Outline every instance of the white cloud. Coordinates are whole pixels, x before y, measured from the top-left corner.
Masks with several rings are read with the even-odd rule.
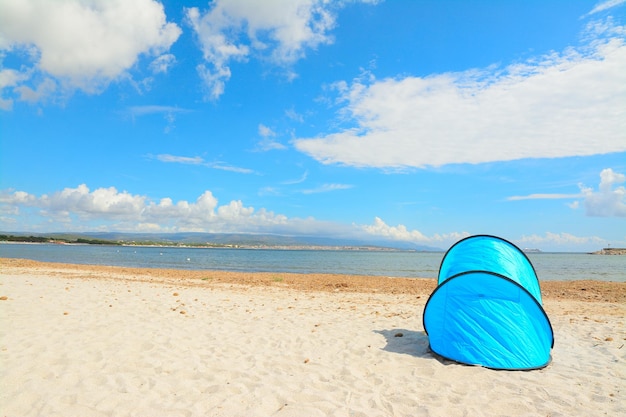
[[[535,194],[531,194],[526,196],[512,196],[507,198],[508,201],[531,200],[540,199],[567,199],[580,198],[583,194],[546,194],[539,193]]]
[[[46,78],[33,89],[25,85],[20,85],[13,90],[19,95],[19,100],[34,103],[46,98],[50,96],[57,89],[57,85],[54,80],[50,78]]]
[[[190,157],[184,156],[179,156],[167,154],[160,154],[158,155],[147,155],[148,158],[153,158],[166,163],[175,163],[195,165],[201,165],[209,168],[245,174],[252,174],[256,171],[249,169],[230,165],[220,161],[211,162],[205,161],[205,159],[199,156]]]
[[[10,193],[6,192],[0,193],[0,203],[4,203],[22,205],[33,205],[36,201],[36,197],[23,191],[17,191]]]
[[[215,169],[243,174],[254,174],[255,172],[254,170],[247,168],[230,165],[223,162],[218,161],[216,162],[209,162],[205,163],[205,166]]]
[[[0,95],[5,88],[14,87],[24,80],[30,76],[13,69],[0,69]],[[0,97],[0,110],[12,110],[13,103],[13,99],[9,98],[4,98]],[[1,58],[0,60],[0,66],[2,63]]]
[[[276,133],[270,128],[262,124],[259,124],[258,130],[260,135],[263,137],[267,137],[276,136]]]
[[[167,22],[162,4],[153,0],[69,0],[59,1],[37,0],[3,0],[0,4],[0,50],[7,52],[26,50],[32,58],[32,67],[18,70],[27,80],[22,81],[22,99],[34,98],[28,95],[24,96],[24,87],[36,92],[34,85],[39,77],[52,78],[67,90],[80,89],[88,93],[97,93],[110,82],[119,78],[135,65],[140,55],[159,55],[168,50],[181,34],[180,28],[175,24]]]
[[[9,226],[34,231],[59,230],[76,231],[87,230],[171,232],[182,231],[240,233],[273,233],[293,235],[352,236],[359,232],[352,227],[312,219],[289,218],[262,208],[258,210],[252,207],[246,206],[239,200],[234,200],[221,206],[211,191],[205,191],[194,201],[181,200],[176,202],[167,197],[155,200],[145,196],[131,194],[125,191],[119,191],[114,187],[91,190],[83,184],[75,188],[67,188],[49,195],[36,196],[22,191],[0,190],[0,228]]]
[[[187,231],[192,230],[212,232],[246,231],[253,232],[269,226],[287,222],[287,217],[262,210],[256,212],[254,208],[244,206],[241,201],[232,201],[228,204],[220,206],[217,200],[210,191],[205,191],[194,203],[182,200],[175,203],[169,198],[153,201],[145,196],[131,194],[125,191],[119,191],[114,187],[91,190],[83,184],[75,188],[68,188],[50,195],[35,196],[21,191],[0,193],[0,201],[7,218],[11,218],[11,214],[19,213],[19,209],[38,209],[40,216],[62,222],[68,227],[80,228],[85,221],[96,220],[101,224],[109,224],[109,230],[124,230],[133,231],[149,229],[153,231]]]
[[[307,179],[309,174],[308,170],[307,169],[300,178],[288,180],[282,182],[283,185],[291,185],[303,183]]]
[[[285,115],[290,119],[294,121],[302,123],[303,121],[304,123],[304,116],[298,113],[292,108],[285,111]]]
[[[132,106],[127,109],[127,113],[133,121],[138,117],[156,114],[162,115],[166,123],[164,130],[164,133],[169,133],[175,129],[176,115],[181,114],[188,113],[192,110],[172,106],[152,105],[143,105],[141,106]]]
[[[234,200],[220,206],[218,199],[209,190],[205,191],[194,201],[181,200],[176,202],[168,197],[155,200],[147,196],[132,194],[126,191],[120,191],[113,187],[90,190],[84,183],[74,188],[68,188],[49,194],[38,196],[23,191],[5,190],[0,191],[0,229],[15,228],[25,231],[41,232],[62,230],[71,231],[86,231],[91,230],[137,232],[168,232],[189,231],[223,233],[267,233],[364,239],[383,239],[410,242],[441,247],[449,246],[470,234],[466,232],[453,232],[428,236],[417,230],[411,230],[401,224],[394,226],[387,225],[381,218],[376,217],[371,225],[346,225],[309,218],[292,218],[266,210],[247,206],[241,200]],[[513,241],[521,247],[535,247],[562,250],[580,250],[584,248],[606,245],[606,240],[598,237],[578,237],[568,233],[556,233],[548,232],[544,235],[525,235]]]
[[[157,74],[160,73],[167,73],[171,67],[176,63],[176,57],[172,54],[163,54],[151,62],[149,66],[153,73]]]
[[[597,192],[592,188],[580,185],[581,191],[584,197],[584,204],[587,216],[602,217],[626,217],[626,188],[623,186],[615,186],[619,184],[626,182],[626,175],[615,172],[610,168],[606,168],[600,174],[600,182]]]
[[[92,193],[87,186],[83,184],[75,188],[66,188],[60,192],[56,192],[50,195],[44,195],[37,199],[32,196],[28,198],[30,202],[56,215],[67,216],[71,213],[86,219],[98,218],[103,216],[113,219],[132,219],[141,214],[143,208],[145,204],[145,197],[141,196],[132,195],[124,191],[119,193],[114,187],[96,189]]]
[[[596,13],[601,12],[606,10],[620,5],[624,3],[626,0],[607,0],[596,4],[594,7],[587,15],[592,15]]]
[[[279,150],[283,150],[287,149],[286,146],[279,142],[271,139],[269,138],[262,138],[258,143],[258,149],[262,151]]]
[[[302,194],[314,194],[330,192],[340,190],[349,189],[353,187],[353,185],[345,184],[324,184],[316,188],[310,189],[306,189],[301,191]]]
[[[583,198],[583,202],[588,216],[597,217],[626,217],[626,187],[617,185],[626,182],[626,175],[614,171],[610,167],[601,171],[600,176],[600,182],[597,190],[579,183],[580,194],[544,194],[538,193],[525,196],[513,196],[506,198],[509,201],[552,199],[578,199]],[[581,206],[581,201],[574,201],[567,205],[573,209],[577,209]]]
[[[360,227],[367,233],[374,236],[383,237],[392,240],[406,241],[424,244],[439,244],[446,243],[449,245],[470,235],[466,232],[455,232],[447,234],[436,234],[432,236],[426,236],[418,230],[408,230],[405,225],[389,226],[380,217],[375,217],[374,223],[370,225],[364,225]]]
[[[387,225],[383,220],[376,216],[374,223],[375,224],[363,226],[364,230],[372,235],[388,237],[397,240],[416,241],[423,242],[427,240],[426,236],[417,230],[409,231],[404,225],[392,226]]]
[[[302,138],[294,140],[295,148],[326,164],[341,164],[360,167],[395,168],[438,166],[457,163],[479,163],[527,158],[550,158],[622,152],[626,150],[626,48],[623,35],[615,36],[616,30],[604,29],[604,36],[609,33],[615,37],[602,40],[597,38],[584,48],[568,49],[559,55],[555,53],[527,63],[454,73],[436,74],[426,77],[410,76],[385,80],[357,79],[350,85],[339,81],[335,86],[344,105],[339,113],[354,123],[354,127],[315,138]]]
[[[245,61],[252,57],[260,57],[278,66],[287,66],[304,57],[306,49],[313,49],[322,44],[331,43],[332,39],[328,33],[335,25],[334,9],[341,6],[342,2],[330,2],[323,0],[216,0],[210,4],[209,10],[203,12],[194,7],[186,10],[186,19],[196,34],[202,47],[205,63],[198,66],[198,72],[209,90],[208,98],[217,100],[224,92],[225,84],[231,77],[231,61]],[[288,72],[289,77],[293,78],[293,73]]]
[[[192,157],[178,156],[167,154],[160,154],[156,156],[156,159],[162,162],[171,163],[194,164],[194,165],[203,164],[204,162],[203,158],[198,156]]]
[[[543,236],[534,234],[532,235],[525,235],[521,238],[513,241],[514,243],[522,248],[541,248],[546,246],[553,247],[559,247],[561,251],[569,248],[574,249],[582,247],[597,246],[601,246],[605,244],[607,240],[595,236],[585,237],[581,237],[566,233],[558,233],[546,232]]]
[[[292,218],[263,209],[256,210],[237,199],[221,206],[211,191],[205,191],[194,201],[181,200],[176,202],[167,197],[155,200],[143,195],[135,195],[112,187],[90,190],[84,183],[75,188],[66,188],[48,195],[36,196],[23,191],[0,190],[0,224],[24,226],[24,217],[28,212],[28,228],[35,224],[48,223],[48,227],[59,227],[65,230],[89,230],[171,232],[183,231],[263,233],[356,238],[381,237],[386,239],[439,244],[443,242],[451,243],[466,236],[466,232],[427,237],[417,231],[409,231],[402,225],[390,227],[377,217],[373,226],[345,225],[308,218]]]
[[[270,128],[260,123],[258,129],[259,134],[262,138],[257,145],[259,150],[263,151],[276,150],[282,150],[286,149],[286,146],[272,138],[276,136],[276,133]]]

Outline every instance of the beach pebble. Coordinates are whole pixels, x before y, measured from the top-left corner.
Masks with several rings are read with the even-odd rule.
[[[6,296],[2,296],[1,295],[0,300],[4,300],[2,301],[7,300],[8,300],[8,297]]]

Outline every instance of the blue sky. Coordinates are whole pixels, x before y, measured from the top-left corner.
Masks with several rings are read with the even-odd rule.
[[[468,234],[493,233],[521,246],[553,251],[590,251],[609,245],[626,247],[626,16],[624,0],[594,1],[417,1],[219,0],[215,1],[95,0],[0,0],[0,230],[13,232],[104,231],[141,232],[234,232],[402,240],[444,249]]]

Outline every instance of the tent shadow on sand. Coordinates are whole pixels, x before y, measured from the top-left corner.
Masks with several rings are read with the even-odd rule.
[[[390,353],[404,354],[420,358],[435,359],[443,365],[453,365],[459,363],[448,359],[434,352],[430,349],[428,335],[423,331],[418,331],[403,329],[393,329],[389,330],[374,330],[374,332],[385,337],[387,345],[381,349]],[[396,336],[401,333],[403,336]]]
[[[387,330],[374,330],[374,332],[385,337],[387,345],[382,350],[389,352],[409,355],[424,358],[431,358],[436,357],[430,349],[428,335],[423,331],[417,331],[405,329],[391,329]]]

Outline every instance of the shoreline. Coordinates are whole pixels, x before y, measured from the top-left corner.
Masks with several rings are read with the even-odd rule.
[[[45,262],[15,258],[0,258],[0,267],[13,269],[53,271],[79,277],[115,279],[174,284],[185,286],[208,286],[213,284],[282,288],[304,291],[343,292],[416,295],[422,297],[428,297],[436,287],[436,279],[417,277],[413,278],[360,275],[265,272],[243,272],[212,270],[193,270],[154,268],[137,268],[114,266]],[[577,281],[540,281],[542,299],[616,303],[626,304],[626,283],[610,281],[581,280]]]

